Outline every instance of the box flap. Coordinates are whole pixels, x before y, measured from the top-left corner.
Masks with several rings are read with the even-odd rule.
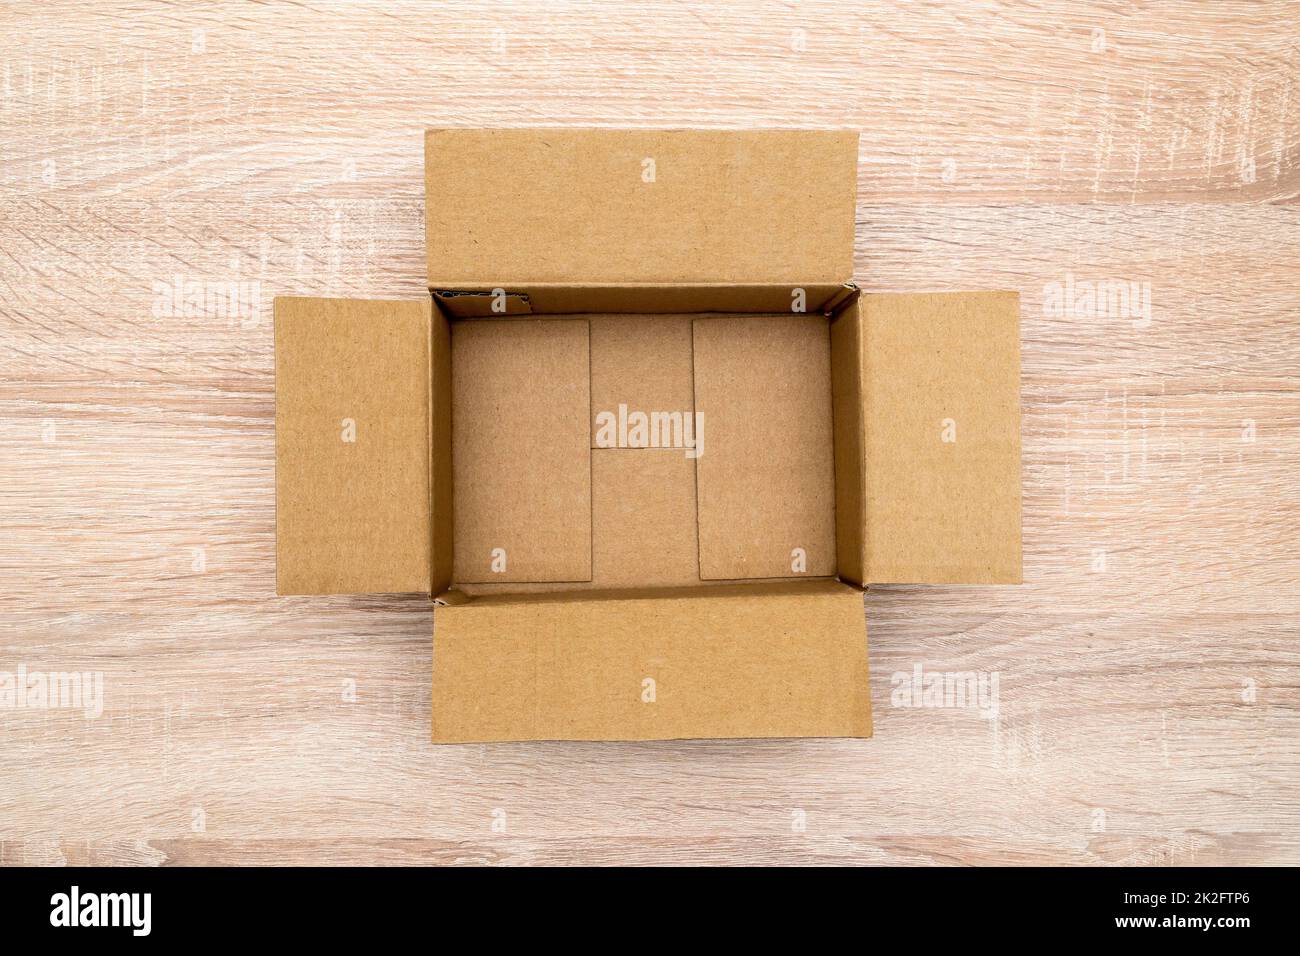
[[[274,302],[276,387],[276,501],[277,593],[293,594],[430,591],[431,583],[430,395],[431,300],[383,301],[277,297]]]
[[[529,740],[618,740],[771,737],[865,737],[871,734],[866,628],[861,593],[834,580],[798,583],[556,595],[481,597],[436,610],[433,659],[432,728],[434,742]]]
[[[852,277],[858,134],[850,131],[774,130],[740,131],[571,129],[439,129],[426,132],[426,232],[429,285],[436,289],[486,289],[542,283],[657,283],[834,284]]]
[[[976,293],[864,294],[859,304],[864,439],[864,581],[872,583],[1019,583],[1022,575],[1020,422],[1019,297],[1014,291]]]

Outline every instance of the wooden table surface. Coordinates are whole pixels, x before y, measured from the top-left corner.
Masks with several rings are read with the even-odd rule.
[[[1300,390],[1300,6],[1294,3],[1042,3],[469,4],[7,3],[0,15],[0,671],[101,671],[104,710],[0,708],[0,862],[17,863],[1220,863],[1300,863]],[[422,130],[428,125],[844,126],[861,130],[856,276],[868,290],[1019,289],[1023,299],[1024,587],[879,587],[866,594],[877,736],[871,740],[436,746],[428,744],[432,610],[424,597],[277,598],[274,594],[272,296],[286,293],[388,297],[418,296],[424,284]],[[922,671],[997,675],[999,710],[896,707],[896,678]],[[175,285],[245,291],[236,308],[171,301]],[[1135,295],[1099,308],[1078,293],[1097,281],[1123,282]]]

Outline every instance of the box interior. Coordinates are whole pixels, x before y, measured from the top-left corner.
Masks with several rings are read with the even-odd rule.
[[[595,312],[453,317],[442,300],[434,307],[450,341],[450,438],[452,509],[434,515],[435,536],[449,524],[453,562],[448,588],[466,595],[683,587],[837,576],[832,317],[823,313]]]

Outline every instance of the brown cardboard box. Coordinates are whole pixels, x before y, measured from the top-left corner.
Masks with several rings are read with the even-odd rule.
[[[282,595],[423,590],[434,596],[433,741],[871,736],[863,586],[885,582],[1017,583],[1021,578],[1018,299],[1015,293],[859,294],[852,281],[857,135],[842,131],[433,130],[426,134],[428,298],[402,302],[276,298],[277,588]]]

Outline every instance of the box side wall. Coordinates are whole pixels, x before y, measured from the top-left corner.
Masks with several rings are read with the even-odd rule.
[[[776,285],[720,284],[630,284],[608,285],[516,283],[504,280],[497,286],[454,286],[440,282],[430,282],[433,294],[448,314],[458,318],[496,318],[534,314],[549,315],[600,313],[614,314],[729,313],[767,314],[778,313],[827,313],[852,290],[842,282],[795,282]]]
[[[454,496],[452,450],[451,338],[449,318],[434,301],[430,333],[430,394],[431,592],[436,595],[447,589],[452,581],[454,557]]]
[[[835,519],[837,572],[840,579],[860,585],[865,584],[865,466],[865,436],[860,304],[857,296],[831,320],[831,355],[835,488]]]

